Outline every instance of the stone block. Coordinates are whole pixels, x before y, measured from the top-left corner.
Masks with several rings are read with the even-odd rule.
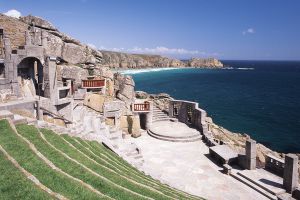
[[[295,190],[297,189],[298,183],[298,159],[297,155],[293,154],[287,154],[285,157],[284,175],[283,178],[283,185],[287,192],[291,193]]]
[[[84,99],[84,100],[83,104],[99,112],[103,112],[103,105],[105,101],[105,96],[97,94],[93,94],[89,93],[91,94],[87,94]]]
[[[256,141],[252,140],[247,140],[246,143],[246,169],[251,170],[257,169],[256,168]]]

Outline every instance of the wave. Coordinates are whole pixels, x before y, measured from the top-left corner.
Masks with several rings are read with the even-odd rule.
[[[167,68],[155,68],[139,69],[135,69],[121,70],[117,71],[120,72],[122,74],[128,74],[126,75],[135,74],[144,73],[151,72],[164,71],[168,70],[183,69],[181,68],[169,67]]]
[[[238,68],[236,69],[243,70],[254,70],[256,68]]]

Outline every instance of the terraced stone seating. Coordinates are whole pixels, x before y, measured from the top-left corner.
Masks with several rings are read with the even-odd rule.
[[[14,126],[11,119],[7,120],[0,120],[0,167],[1,171],[0,178],[0,199],[201,199],[170,187],[161,183],[142,173],[111,151],[97,141],[87,141],[77,137],[72,137],[66,134],[58,135],[51,130],[24,124]],[[63,132],[68,130],[61,129]]]

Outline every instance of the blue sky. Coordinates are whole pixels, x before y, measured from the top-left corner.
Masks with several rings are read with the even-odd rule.
[[[52,22],[59,30],[100,49],[114,50],[138,53],[146,53],[161,54],[179,58],[202,57],[215,57],[223,59],[285,60],[300,60],[300,0],[294,0],[174,0],[47,0],[0,0],[0,12],[4,13],[12,9],[19,11],[22,15],[30,14],[42,17]]]

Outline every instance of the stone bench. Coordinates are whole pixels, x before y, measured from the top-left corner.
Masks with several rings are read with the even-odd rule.
[[[232,167],[230,165],[226,164],[224,164],[223,167],[223,172],[228,175],[232,174],[231,173]]]

